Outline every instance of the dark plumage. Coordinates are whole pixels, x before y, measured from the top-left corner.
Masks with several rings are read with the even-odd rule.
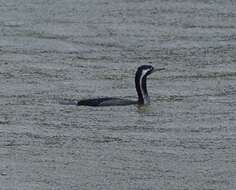
[[[121,106],[137,104],[142,105],[149,104],[150,100],[148,94],[146,82],[147,76],[156,71],[159,71],[164,69],[162,68],[158,69],[154,69],[151,65],[143,65],[139,67],[138,66],[135,77],[135,85],[138,96],[138,100],[137,101],[124,99],[111,97],[98,98],[92,99],[87,99],[78,101],[77,105],[80,106]]]

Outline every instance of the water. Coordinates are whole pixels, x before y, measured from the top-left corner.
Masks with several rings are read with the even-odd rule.
[[[207,190],[236,190],[236,37],[236,5],[234,1],[226,0],[197,1],[175,0],[168,1],[136,0],[101,1],[75,0],[62,1],[2,0],[0,4],[0,135],[0,180],[1,190],[50,189],[110,189]],[[111,96],[135,98],[134,75],[137,66],[149,63],[157,68],[165,66],[166,70],[150,76],[148,82],[149,92],[152,102],[150,106],[141,108],[135,106],[95,108],[61,104],[62,101],[70,101],[90,97]]]

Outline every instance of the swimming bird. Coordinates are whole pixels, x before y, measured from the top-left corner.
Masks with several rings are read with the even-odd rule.
[[[145,105],[150,103],[150,99],[148,95],[146,80],[147,80],[147,76],[156,71],[160,71],[165,69],[163,68],[154,69],[154,67],[150,65],[143,65],[139,67],[138,68],[135,75],[135,85],[138,97],[138,100],[130,100],[112,97],[108,97],[89,99],[81,100],[77,102],[77,105],[80,106],[116,106],[135,105],[133,104],[141,105]]]

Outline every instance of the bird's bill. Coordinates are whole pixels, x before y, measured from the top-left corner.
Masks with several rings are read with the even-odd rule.
[[[165,70],[165,68],[154,68],[152,71],[152,73],[155,72]]]

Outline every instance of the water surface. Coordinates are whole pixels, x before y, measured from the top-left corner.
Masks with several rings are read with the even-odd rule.
[[[0,6],[0,137],[0,182],[2,190],[49,189],[151,189],[165,190],[196,189],[232,190],[236,188],[236,28],[236,4],[231,0],[221,1],[217,0],[203,1],[172,0],[168,1],[156,0],[109,1],[75,0],[62,1],[2,0]],[[110,96],[136,98],[134,86],[134,74],[138,65],[151,64],[155,67],[166,67],[165,71],[151,75],[148,81],[149,93],[151,97],[151,105],[146,107],[129,106],[125,107],[108,107],[98,108],[67,105],[60,103],[91,97]]]

